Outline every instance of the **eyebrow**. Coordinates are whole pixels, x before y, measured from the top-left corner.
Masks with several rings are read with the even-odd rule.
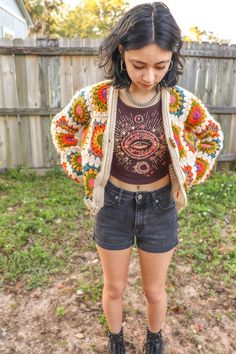
[[[139,60],[134,59],[130,59],[130,60],[135,62],[138,63],[142,64],[146,64],[146,63]],[[169,62],[169,60],[163,60],[161,61],[154,64],[155,65]]]

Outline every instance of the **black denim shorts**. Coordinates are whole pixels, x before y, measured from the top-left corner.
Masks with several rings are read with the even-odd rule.
[[[94,217],[93,234],[93,239],[100,247],[111,250],[120,250],[128,248],[136,243],[137,247],[145,251],[159,253],[166,252],[175,247],[178,243],[178,238],[177,234],[178,226],[178,220],[176,207],[171,190],[171,183],[157,190],[149,192],[132,192],[119,188],[108,181],[105,188],[104,201],[104,205]]]

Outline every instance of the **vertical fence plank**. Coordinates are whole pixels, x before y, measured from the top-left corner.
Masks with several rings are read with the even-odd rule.
[[[2,99],[2,103],[3,107],[10,108],[18,108],[17,92],[15,76],[15,64],[13,55],[1,55],[1,63]],[[20,146],[19,135],[19,124],[18,117],[14,116],[8,116],[6,120],[7,126],[5,131],[7,132],[6,139],[7,153],[6,151],[7,159],[7,166],[19,166],[20,155],[19,144]]]
[[[50,59],[48,68],[49,90],[49,104],[50,108],[60,108],[61,104],[60,93],[60,61],[58,57],[51,56]],[[41,119],[41,139],[43,159],[43,167],[50,167],[52,158],[52,151],[55,150],[53,146],[51,137],[50,128],[50,124],[52,117],[48,116]]]
[[[28,95],[27,78],[26,63],[26,59],[25,55],[18,55],[14,56],[15,64],[15,77],[16,81],[17,95],[18,107],[21,108],[28,107]],[[18,147],[19,151],[19,158],[18,165],[23,166],[28,165],[29,160],[28,159],[28,154],[26,154],[26,146],[28,146],[28,141],[25,137],[24,132],[27,128],[27,124],[28,118],[24,116],[18,116],[19,128],[19,142],[20,142]],[[24,46],[24,41],[21,39],[14,39],[13,43],[15,47],[16,46]]]
[[[40,98],[45,94],[40,92],[40,75],[43,73],[40,70],[40,65],[38,56],[29,56],[26,63],[27,73],[28,95],[28,107],[32,108],[35,107],[41,107],[42,103],[41,104]],[[42,139],[41,126],[41,120],[44,117],[36,116],[30,116],[29,119],[30,134],[28,138],[30,142],[30,147],[32,159],[32,167],[43,167]],[[44,104],[49,101],[45,99]],[[34,80],[31,79],[34,78]]]
[[[0,168],[7,168],[11,167],[9,165],[10,161],[9,152],[10,149],[8,145],[9,145],[8,131],[7,126],[7,117],[5,116],[0,116]],[[1,69],[0,71],[1,73]]]
[[[210,58],[212,59],[208,59],[208,68],[209,66],[208,73],[208,78],[206,87],[205,92],[204,99],[205,97],[205,103],[211,105],[217,105],[216,98],[216,90],[215,92],[216,86],[216,79],[218,67],[218,59]]]
[[[196,91],[199,98],[204,101],[204,95],[206,90],[208,78],[209,72],[209,64],[207,60],[207,58],[200,58],[199,63],[199,71],[197,87],[197,91]]]
[[[8,168],[10,160],[9,155],[8,141],[7,126],[7,117],[5,116],[0,116],[0,168]],[[1,79],[0,82],[0,106],[1,108],[5,107],[4,97],[4,81]],[[3,78],[3,68],[2,63],[3,55],[0,55],[0,78],[2,78]]]
[[[84,78],[86,75],[87,70],[88,72],[87,60],[87,56],[82,55],[82,56],[71,55],[71,62],[72,68],[71,66],[72,72],[71,70],[72,80],[72,86],[73,94],[78,90],[85,86],[86,86],[85,83]],[[71,45],[77,47],[83,47],[83,39],[77,38],[71,40]]]
[[[73,94],[72,74],[71,73],[72,67],[71,60],[72,62],[71,56],[60,56],[60,91],[61,103],[61,107],[65,107],[67,105],[71,98]],[[61,47],[70,47],[70,40],[68,39],[63,39],[59,41],[60,48]],[[83,73],[81,73],[82,77]]]
[[[229,153],[234,154],[236,154],[236,145],[235,141],[236,137],[236,114],[233,114],[232,117],[231,125],[230,129],[229,142]]]
[[[186,89],[187,87],[189,91],[194,92],[195,92],[195,88],[197,72],[198,64],[198,58],[194,58],[190,57],[187,63],[187,67],[185,67],[186,83]],[[193,74],[194,72],[194,76]]]
[[[219,122],[224,133],[224,136],[229,138],[224,139],[224,145],[223,149],[221,153],[224,154],[226,154],[231,153],[230,149],[231,141],[229,140],[231,133],[230,134],[232,121],[232,115],[231,117],[227,117],[224,115],[217,115],[217,121]]]

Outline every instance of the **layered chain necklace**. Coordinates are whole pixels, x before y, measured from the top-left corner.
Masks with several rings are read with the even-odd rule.
[[[131,102],[135,105],[139,107],[146,107],[152,105],[155,101],[159,102],[160,98],[160,88],[158,84],[157,89],[157,91],[153,97],[147,102],[145,102],[141,103],[135,100],[130,93],[128,88],[126,86],[125,91],[125,92],[130,102]]]

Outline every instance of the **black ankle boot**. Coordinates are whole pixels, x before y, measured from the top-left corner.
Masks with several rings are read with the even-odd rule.
[[[150,332],[148,326],[147,328],[147,337],[146,342],[143,346],[142,351],[146,353],[144,354],[164,354],[164,345],[161,329],[158,333],[154,333]]]
[[[123,328],[121,328],[121,331],[117,334],[112,334],[108,329],[108,333],[109,341],[108,346],[109,354],[126,354],[124,343],[123,332]]]

